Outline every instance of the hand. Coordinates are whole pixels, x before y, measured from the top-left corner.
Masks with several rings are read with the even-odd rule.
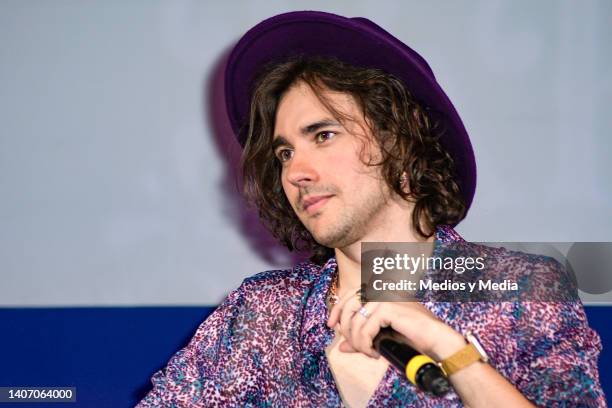
[[[368,318],[357,312],[362,307],[358,294],[354,291],[350,291],[344,295],[332,309],[327,323],[329,327],[337,327],[345,340],[338,345],[341,352],[360,352],[377,359],[380,355],[372,348],[373,340],[382,327],[390,327],[404,336],[413,348],[437,361],[447,358],[465,345],[465,341],[462,335],[440,320],[422,305],[417,302],[372,302],[362,305],[368,311]]]

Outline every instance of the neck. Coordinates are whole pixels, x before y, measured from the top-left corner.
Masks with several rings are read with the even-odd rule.
[[[401,205],[394,205],[379,214],[375,220],[371,220],[370,225],[374,226],[369,231],[358,240],[342,248],[335,248],[335,255],[338,267],[339,278],[338,283],[338,295],[342,296],[350,291],[355,291],[360,287],[361,279],[361,242],[433,242],[435,238],[434,236],[427,238],[420,235],[413,227],[411,215],[412,215],[412,206],[408,207]],[[402,223],[398,220],[406,220]]]

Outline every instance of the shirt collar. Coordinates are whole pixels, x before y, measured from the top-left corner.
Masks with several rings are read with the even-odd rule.
[[[326,302],[326,297],[331,284],[332,279],[336,272],[337,268],[336,258],[332,256],[321,268],[313,264],[312,274],[311,278],[313,282],[309,293],[306,302],[302,320],[301,338],[303,348],[310,350],[323,349],[326,344],[324,344],[326,339],[325,335],[329,335],[329,341],[332,338],[333,330],[327,327],[326,322],[329,313]]]
[[[461,235],[452,227],[448,225],[441,225],[436,228],[436,236],[435,238],[436,244],[440,243],[457,242],[465,242]]]
[[[310,269],[312,285],[310,290],[306,298],[300,334],[303,349],[310,351],[322,351],[329,343],[333,338],[333,329],[329,328],[326,323],[329,313],[326,302],[327,294],[331,284],[332,279],[337,270],[337,265],[336,258],[332,257],[322,266],[312,264]],[[436,227],[434,249],[441,244],[452,242],[464,242],[464,239],[451,226],[445,225]]]

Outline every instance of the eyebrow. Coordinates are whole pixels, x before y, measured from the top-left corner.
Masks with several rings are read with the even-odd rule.
[[[303,127],[300,131],[303,135],[307,135],[315,132],[320,129],[324,127],[333,126],[341,126],[341,125],[338,121],[330,119],[325,119],[313,123]]]
[[[273,139],[271,148],[273,152],[276,152],[277,148],[281,146],[288,146],[290,145],[288,141],[282,136],[279,136]]]
[[[341,126],[341,123],[335,120],[329,119],[324,119],[305,126],[300,129],[300,133],[305,136],[314,133],[322,128],[332,126]],[[272,140],[272,150],[275,151],[280,146],[290,146],[290,143],[282,136],[278,136]]]

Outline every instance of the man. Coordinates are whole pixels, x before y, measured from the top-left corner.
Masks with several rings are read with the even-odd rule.
[[[361,302],[355,291],[360,287],[361,242],[467,243],[451,228],[465,217],[475,190],[475,161],[465,129],[423,58],[367,19],[352,19],[321,12],[293,12],[274,17],[257,25],[241,39],[228,60],[226,90],[229,116],[244,150],[243,165],[245,193],[257,205],[264,224],[290,249],[300,248],[312,251],[312,259],[289,270],[263,272],[243,281],[199,328],[189,345],[171,359],[166,369],[153,375],[154,388],[138,406],[423,406],[517,407],[524,406],[604,406],[596,365],[600,345],[598,336],[588,326],[580,302],[454,302]],[[421,392],[373,349],[373,340],[382,327],[392,327],[415,349],[446,366],[453,391],[440,398]],[[496,252],[520,271],[557,267],[549,260],[528,258],[506,252]],[[469,347],[463,334],[474,331],[490,359],[457,360]]]

